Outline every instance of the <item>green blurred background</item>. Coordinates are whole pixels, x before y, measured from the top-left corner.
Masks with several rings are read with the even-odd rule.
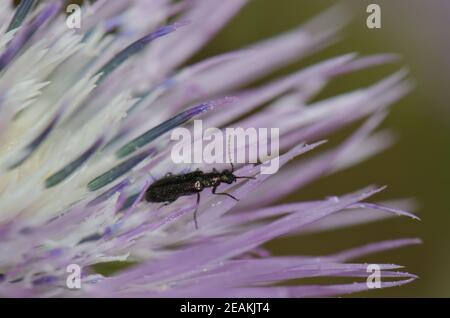
[[[279,240],[269,245],[274,254],[282,255],[297,254],[320,255],[374,241],[405,237],[419,237],[425,242],[421,245],[408,247],[374,255],[360,260],[370,262],[390,262],[405,265],[406,270],[419,275],[420,279],[406,286],[360,293],[356,296],[371,297],[450,297],[450,254],[448,250],[450,239],[449,186],[450,138],[449,113],[450,90],[446,87],[450,79],[449,42],[447,38],[450,22],[450,0],[398,0],[372,1],[350,0],[343,3],[353,12],[353,20],[344,31],[342,40],[335,45],[281,71],[277,75],[293,71],[301,67],[335,55],[354,51],[366,54],[389,52],[398,53],[404,58],[399,64],[379,67],[340,78],[322,96],[330,96],[336,93],[367,85],[405,66],[409,68],[411,76],[417,86],[412,93],[396,104],[383,126],[391,128],[397,133],[399,140],[391,149],[355,167],[323,179],[303,189],[287,200],[321,198],[327,195],[340,194],[371,184],[386,184],[390,188],[374,199],[379,200],[395,198],[414,197],[418,203],[417,214],[422,218],[421,222],[400,218],[319,234]],[[244,46],[255,41],[287,31],[335,4],[343,2],[327,0],[253,0],[208,46],[197,58],[215,54]],[[382,28],[377,30],[368,29],[366,25],[366,8],[371,2],[381,5]]]

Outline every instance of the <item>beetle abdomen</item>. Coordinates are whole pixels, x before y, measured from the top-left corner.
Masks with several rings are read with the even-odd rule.
[[[186,196],[194,194],[198,192],[192,182],[183,182],[179,183],[174,183],[166,184],[163,186],[150,186],[145,193],[145,197],[146,201],[153,202],[171,202],[177,199],[182,196]]]

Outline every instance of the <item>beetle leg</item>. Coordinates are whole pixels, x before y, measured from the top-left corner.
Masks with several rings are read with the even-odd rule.
[[[198,191],[197,196],[196,207],[194,213],[194,221],[196,230],[198,230],[197,213],[199,207],[200,199],[200,194]]]
[[[235,201],[239,201],[239,199],[238,199],[232,195],[228,193],[216,193],[216,191],[217,187],[213,187],[212,192],[213,194],[218,195],[224,195],[229,197],[235,200]]]

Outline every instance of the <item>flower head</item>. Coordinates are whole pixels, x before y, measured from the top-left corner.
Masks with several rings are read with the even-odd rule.
[[[245,4],[246,0],[224,1],[219,0],[174,2],[167,0],[98,1],[81,9],[82,29],[69,29],[59,1],[50,1],[40,4],[25,0],[15,9],[11,6],[0,6],[0,111],[0,296],[49,296],[260,297],[337,295],[366,290],[367,264],[353,263],[352,259],[371,253],[416,243],[418,239],[404,239],[375,243],[324,256],[273,257],[262,245],[278,237],[333,229],[399,215],[415,216],[402,210],[406,202],[367,203],[382,187],[370,187],[351,193],[310,201],[276,204],[286,195],[321,177],[352,165],[386,148],[393,141],[388,131],[374,132],[391,105],[410,90],[403,70],[371,86],[315,102],[311,99],[329,82],[339,75],[376,65],[395,61],[397,57],[389,54],[361,57],[353,53],[329,59],[292,74],[252,88],[242,88],[265,75],[332,43],[345,17],[334,8],[301,27],[238,51],[212,57],[191,65],[185,63]],[[204,172],[229,167],[206,164],[175,164],[171,157],[170,131],[180,126],[192,129],[192,119],[202,119],[204,127],[279,127],[280,170],[276,175],[260,174],[260,165],[246,164],[236,167],[235,175],[255,177],[220,186],[220,190],[238,199],[203,191],[197,207],[194,196],[185,196],[164,207],[143,200],[145,192],[154,182],[168,174],[185,174],[198,168]],[[378,264],[383,280],[381,287],[397,286],[414,280],[414,275],[398,271],[399,265]],[[365,118],[363,125],[340,145],[321,151],[327,135],[348,124]],[[304,285],[282,285],[288,280],[309,277],[351,277],[348,284]],[[71,263],[82,268],[80,288],[71,289],[66,280]],[[121,271],[103,276],[95,268],[107,262],[122,262]],[[192,213],[198,206],[199,229],[195,229]],[[310,153],[305,160],[291,160],[306,153]],[[231,149],[233,156],[244,150]],[[164,24],[176,18],[179,22]]]

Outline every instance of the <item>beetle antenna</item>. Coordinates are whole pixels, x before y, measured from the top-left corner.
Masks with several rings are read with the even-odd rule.
[[[229,136],[228,141],[228,154],[230,162],[231,168],[232,168],[231,173],[234,173],[234,167],[231,156],[231,136]],[[235,179],[256,179],[255,177],[247,176],[235,176]]]
[[[256,177],[246,176],[237,176],[234,178],[239,179],[256,179]]]
[[[235,172],[234,171],[234,167],[231,156],[231,136],[229,136],[228,141],[228,154],[230,162],[231,168],[231,173]]]

